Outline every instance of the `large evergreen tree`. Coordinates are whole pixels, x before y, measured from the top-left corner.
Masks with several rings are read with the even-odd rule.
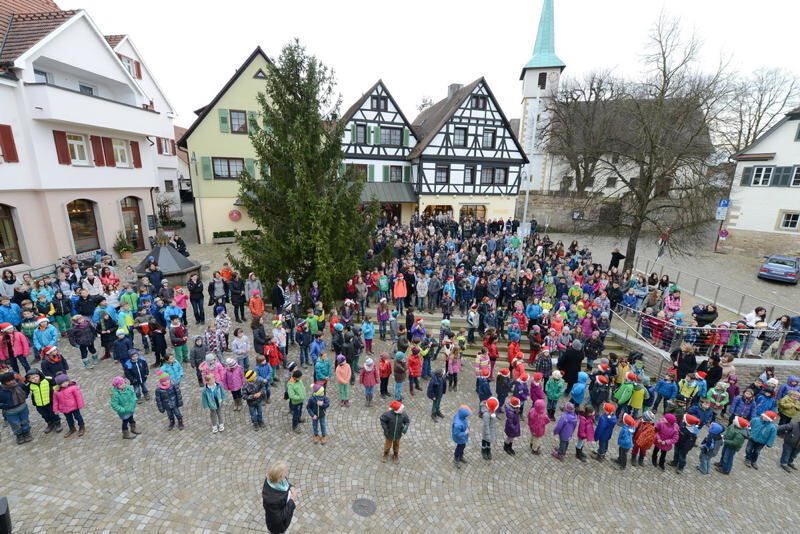
[[[374,223],[373,210],[362,211],[360,199],[363,184],[341,173],[343,155],[340,142],[345,125],[336,120],[341,99],[334,94],[335,84],[333,73],[315,57],[307,54],[305,48],[296,40],[284,47],[276,63],[270,66],[264,91],[258,97],[263,128],[251,120],[250,137],[257,154],[258,170],[255,177],[246,172],[239,178],[239,200],[261,232],[237,236],[242,257],[228,257],[240,271],[253,270],[269,285],[279,278],[293,277],[302,288],[307,289],[313,280],[318,280],[324,299],[340,298],[344,283],[362,263]]]

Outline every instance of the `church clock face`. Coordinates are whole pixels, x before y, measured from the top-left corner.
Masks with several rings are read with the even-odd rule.
[[[558,78],[558,73],[556,72],[551,72],[548,77],[550,82],[555,82]]]

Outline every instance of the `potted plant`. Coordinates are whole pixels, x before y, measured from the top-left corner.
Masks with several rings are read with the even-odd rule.
[[[120,231],[117,235],[116,239],[114,243],[113,248],[122,259],[126,259],[130,258],[134,250],[133,246],[128,240],[124,232]]]
[[[212,236],[212,240],[214,244],[228,244],[236,242],[236,235],[235,231],[220,231],[218,232],[213,232]]]

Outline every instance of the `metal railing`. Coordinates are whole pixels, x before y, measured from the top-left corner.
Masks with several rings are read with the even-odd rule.
[[[638,325],[625,320],[625,318],[615,311],[612,310],[612,317],[611,326],[615,337],[629,341],[632,335],[635,339],[646,346],[652,354],[658,357],[659,363],[658,371],[655,376],[663,376],[664,368],[673,366],[667,350],[667,354],[663,348],[657,346],[653,343],[639,331]],[[618,325],[622,323],[622,328]]]
[[[703,327],[678,325],[671,321],[627,308],[622,308],[620,313],[614,313],[627,325],[635,325],[635,331],[656,347],[669,353],[678,348],[684,343],[690,344],[698,356],[724,355],[728,354],[735,357],[756,356],[769,359],[784,359],[791,345],[785,341],[789,331],[780,331],[767,328],[740,328],[735,324],[728,326],[707,326]],[[633,321],[624,322],[627,317],[633,317]]]
[[[800,311],[794,310],[778,305],[771,301],[731,288],[663,263],[649,260],[641,261],[638,257],[634,262],[634,270],[647,277],[654,272],[658,274],[659,281],[664,274],[670,276],[670,283],[677,285],[680,289],[700,299],[742,316],[752,311],[755,307],[762,306],[767,310],[767,321],[772,320],[783,315],[795,316],[800,315]]]

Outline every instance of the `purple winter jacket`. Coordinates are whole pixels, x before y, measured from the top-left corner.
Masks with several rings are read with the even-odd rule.
[[[574,412],[574,408],[570,411],[566,410],[566,405],[565,410],[560,417],[553,430],[553,434],[559,436],[560,441],[569,441],[574,433],[578,423],[578,419]]]
[[[520,437],[520,415],[518,411],[507,404],[504,408],[506,419],[504,431],[507,437],[512,438]]]
[[[512,388],[512,396],[519,398],[521,402],[525,402],[529,397],[529,391],[528,387],[526,383],[522,383],[518,381],[515,381]]]
[[[655,447],[660,450],[669,451],[677,441],[679,437],[679,428],[674,415],[672,414],[665,414],[664,418],[655,425],[656,431],[656,436]]]
[[[241,389],[245,381],[242,368],[238,364],[232,368],[226,368],[222,371],[220,381],[224,389],[228,391],[237,391]]]
[[[730,411],[731,415],[743,417],[749,420],[753,413],[753,409],[755,404],[753,399],[746,401],[743,395],[737,395],[734,399],[730,406]]]

